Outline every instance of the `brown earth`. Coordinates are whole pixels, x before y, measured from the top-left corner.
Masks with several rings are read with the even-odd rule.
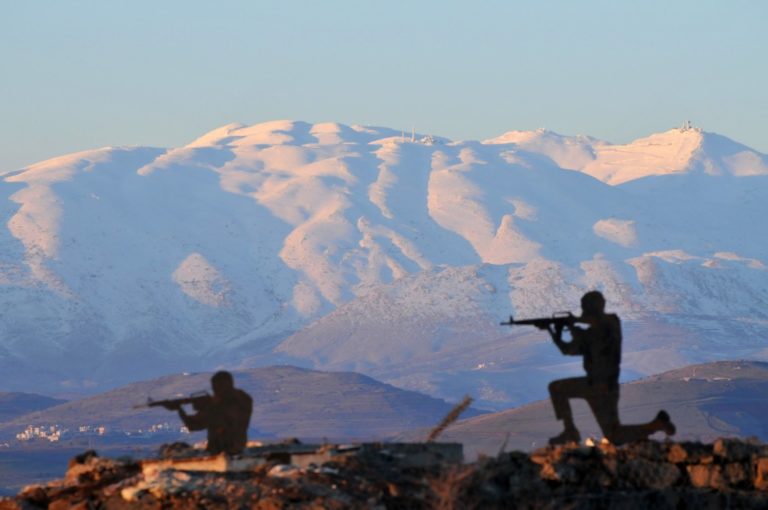
[[[18,496],[0,500],[0,510],[39,509],[118,509],[253,508],[258,509],[319,508],[424,508],[635,509],[768,508],[768,446],[754,441],[718,440],[712,444],[643,442],[617,448],[611,445],[548,447],[530,453],[512,452],[468,464],[446,463],[416,466],[407,456],[392,454],[385,444],[356,453],[333,456],[326,462],[304,468],[286,464],[276,457],[244,472],[214,472],[168,469],[148,474],[139,461],[104,459],[87,453],[72,461],[64,479],[24,489]]]

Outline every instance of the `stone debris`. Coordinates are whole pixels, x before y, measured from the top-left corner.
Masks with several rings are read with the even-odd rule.
[[[461,462],[461,445],[440,443],[377,443],[353,445],[303,445],[298,443],[263,445],[250,448],[241,456],[215,456],[176,446],[166,457],[141,461],[103,459],[90,450],[72,460],[63,479],[24,488],[16,497],[0,499],[0,510],[39,509],[104,509],[108,510],[184,508],[325,509],[447,508],[600,509],[768,508],[768,446],[754,441],[720,439],[713,444],[663,442],[646,442],[620,446],[595,442],[590,446],[562,446],[542,448],[531,453],[511,452],[465,464]]]
[[[269,476],[283,478],[296,478],[302,475],[304,472],[302,469],[296,466],[288,464],[278,464],[271,468],[268,473]]]

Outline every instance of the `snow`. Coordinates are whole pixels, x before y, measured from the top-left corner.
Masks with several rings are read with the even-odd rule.
[[[651,175],[667,175],[685,172],[692,160],[695,152],[701,145],[703,137],[702,133],[693,130],[685,131],[674,129],[666,132],[656,134],[622,145],[606,145],[596,148],[596,158],[580,170],[607,183],[615,185]]]
[[[651,176],[683,174],[694,172],[701,172],[711,175],[730,175],[737,176],[768,175],[768,157],[718,134],[706,132],[698,128],[674,128],[624,144],[613,144],[585,136],[568,137],[542,129],[534,131],[511,131],[501,136],[482,142],[493,145],[512,144],[515,148],[546,156],[562,168],[583,172],[611,185],[618,185]]]
[[[226,304],[228,291],[231,285],[222,274],[199,253],[191,253],[172,274],[173,279],[179,286],[184,294],[202,304],[212,307],[220,307]]]
[[[0,301],[6,313],[0,331],[0,367],[18,387],[45,391],[66,381],[71,387],[104,386],[168,372],[288,361],[320,368],[359,370],[392,383],[454,399],[473,389],[486,396],[480,404],[499,408],[542,396],[552,372],[578,373],[579,365],[563,359],[537,331],[499,328],[499,320],[578,309],[579,297],[587,289],[600,288],[627,328],[625,375],[646,375],[658,353],[678,363],[739,355],[763,357],[768,323],[768,246],[759,228],[768,213],[768,158],[717,133],[674,129],[619,146],[584,136],[569,137],[546,131],[512,131],[492,140],[455,142],[418,133],[415,143],[395,129],[285,120],[248,126],[231,124],[207,133],[186,146],[173,148],[126,147],[106,148],[55,158],[6,175],[0,185]]]
[[[513,144],[523,150],[547,155],[560,167],[565,169],[578,170],[583,168],[595,159],[595,149],[605,143],[586,136],[566,137],[542,128],[535,131],[510,131],[498,137],[484,141],[483,143],[496,145],[505,144]]]
[[[637,234],[634,220],[621,220],[613,218],[600,220],[593,225],[593,232],[598,236],[609,240],[615,243],[625,247],[631,246],[637,242]]]

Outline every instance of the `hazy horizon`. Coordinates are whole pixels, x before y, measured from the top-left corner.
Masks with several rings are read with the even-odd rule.
[[[767,4],[748,2],[702,4],[698,2],[623,4],[595,1],[583,3],[486,2],[479,6],[458,2],[388,3],[380,4],[339,1],[310,4],[295,2],[231,2],[212,4],[200,2],[99,2],[89,0],[63,4],[12,4],[4,7],[0,50],[5,78],[1,86],[0,170],[6,172],[54,156],[102,146],[140,145],[179,146],[217,127],[234,122],[250,124],[279,119],[342,122],[420,131],[459,140],[484,139],[513,129],[528,130],[544,127],[566,135],[586,134],[619,144],[690,121],[708,131],[720,133],[762,152],[768,152],[768,128],[764,125],[766,68],[760,64],[768,38],[762,26],[768,12]]]

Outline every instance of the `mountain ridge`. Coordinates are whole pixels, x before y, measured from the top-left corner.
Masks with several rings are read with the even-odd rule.
[[[276,121],[251,126],[227,125],[203,135],[183,147],[102,149],[52,159],[3,176],[0,194],[0,303],[8,313],[0,328],[0,365],[11,389],[94,391],[165,373],[286,362],[319,368],[352,369],[455,401],[464,386],[488,395],[484,407],[520,404],[526,390],[509,397],[510,378],[515,371],[533,369],[530,399],[558,358],[534,332],[505,331],[495,325],[507,315],[535,316],[576,307],[584,290],[600,288],[627,325],[627,374],[647,375],[649,353],[662,353],[680,363],[706,361],[734,352],[765,358],[760,339],[766,338],[766,245],[751,227],[768,215],[766,175],[712,175],[702,171],[649,175],[613,186],[578,170],[565,168],[543,150],[510,143],[457,142],[421,134],[411,139],[392,129],[337,124]],[[744,152],[738,144],[711,138],[700,161],[719,161]],[[759,174],[765,155],[739,156]],[[582,136],[579,147],[607,148],[615,146]],[[654,331],[675,331],[675,338],[663,339]],[[694,130],[669,136],[690,137],[702,135]],[[423,372],[408,374],[410,361]],[[458,353],[461,363],[450,361],[448,353]],[[508,361],[495,362],[489,352]]]
[[[273,437],[292,438],[381,439],[406,429],[436,424],[452,407],[449,403],[418,393],[397,388],[364,375],[350,372],[322,372],[284,365],[232,371],[237,386],[250,394],[254,401],[251,436],[256,439]],[[202,391],[210,392],[210,372],[165,375],[157,379],[136,382],[107,392],[71,401],[61,401],[57,404],[0,422],[0,437],[7,439],[29,427],[55,427],[72,432],[61,442],[78,441],[77,431],[79,427],[106,427],[109,441],[119,444],[131,444],[131,439],[141,441],[142,433],[160,425],[160,440],[191,440],[178,430],[182,424],[176,413],[162,408],[135,408],[147,401],[178,398]],[[473,416],[481,413],[471,408],[466,415]],[[199,433],[191,437],[201,439]]]
[[[27,413],[52,407],[66,402],[66,400],[54,398],[46,396],[21,392],[0,392],[0,423],[10,420]]]

